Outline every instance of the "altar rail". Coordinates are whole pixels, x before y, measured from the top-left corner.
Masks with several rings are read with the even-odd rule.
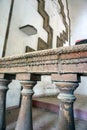
[[[56,86],[59,88],[60,92],[58,96],[58,98],[60,101],[60,108],[58,116],[58,130],[75,130],[74,119],[73,108],[73,104],[75,100],[74,91],[78,86],[79,84],[81,75],[87,75],[87,46],[86,44],[84,45],[78,45],[66,47],[61,47],[56,49],[52,49],[27,53],[26,53],[22,55],[13,56],[2,58],[0,60],[0,130],[4,130],[6,129],[5,120],[6,100],[6,93],[8,89],[8,84],[13,80],[11,79],[16,79],[20,81],[20,82],[23,87],[22,92],[21,91],[22,97],[21,106],[17,123],[15,130],[33,130],[32,113],[32,102],[33,88],[37,81],[39,81],[41,76],[42,75],[46,74],[51,76],[53,82],[55,82]]]

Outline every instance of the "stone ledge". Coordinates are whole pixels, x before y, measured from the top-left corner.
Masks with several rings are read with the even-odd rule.
[[[37,97],[33,98],[33,107],[44,109],[45,109],[49,111],[58,113],[59,111],[59,102],[56,96],[50,96],[52,97],[47,96],[49,97],[42,97],[38,98],[40,97],[35,98]],[[74,117],[79,119],[86,120],[87,122],[87,108],[86,110],[87,106],[86,100],[87,96],[80,95],[76,95],[77,99],[74,105]]]

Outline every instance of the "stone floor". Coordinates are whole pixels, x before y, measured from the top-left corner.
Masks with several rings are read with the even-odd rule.
[[[38,98],[34,97],[33,100],[34,104],[33,105],[33,130],[58,130],[57,126],[58,118],[58,110],[59,102],[57,98],[55,97],[42,97]],[[75,124],[76,130],[87,130],[87,97],[78,95],[76,95],[77,99],[74,105],[75,120]],[[13,123],[9,125],[8,125],[6,130],[14,130],[15,128],[16,122]],[[35,106],[36,104],[36,108]]]
[[[59,99],[58,101],[57,96],[52,96],[54,97],[50,96],[52,97],[49,96],[47,97],[34,97],[33,100],[33,105],[36,107],[43,108],[47,110],[49,110],[53,112],[58,112],[59,108]],[[76,96],[76,100],[74,104],[74,116],[77,118],[87,120],[87,96],[79,95],[74,95]]]
[[[87,96],[79,95],[75,95],[76,99],[75,104],[74,102],[74,107],[78,109],[78,108],[82,110],[87,110]],[[57,96],[51,96],[45,97],[47,96],[43,97],[34,97],[33,100],[41,101],[42,102],[46,102],[44,103],[48,102],[47,103],[55,104],[55,105],[59,104],[59,99],[58,101]]]
[[[58,115],[56,113],[47,111],[47,110],[42,109],[38,108],[33,108],[33,130],[58,130],[57,125],[58,119]],[[76,119],[75,120],[75,124],[76,130],[87,130],[87,121]],[[6,130],[14,130],[15,128],[16,122],[13,123],[9,125],[8,125]]]
[[[34,121],[33,120],[34,126],[34,130],[58,130],[57,121],[58,123],[58,114],[51,112],[41,109],[35,109],[35,107],[33,111],[34,111],[33,119]],[[86,121],[75,119],[75,124],[76,130],[86,130],[87,128],[87,121]]]

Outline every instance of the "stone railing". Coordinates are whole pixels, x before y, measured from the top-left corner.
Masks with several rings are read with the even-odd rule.
[[[10,80],[15,79],[20,80],[21,85],[23,86],[22,92],[22,99],[20,111],[17,123],[15,130],[33,130],[32,117],[32,102],[33,88],[37,81],[41,80],[40,79],[41,75],[51,75],[53,83],[54,81],[56,85],[59,88],[60,92],[58,96],[58,98],[60,101],[60,107],[58,119],[58,130],[75,130],[74,120],[73,111],[73,104],[75,100],[74,91],[78,86],[78,84],[80,81],[80,76],[83,75],[87,75],[87,45],[76,45],[78,46],[62,47],[57,49],[53,49],[28,53],[25,54],[20,56],[15,56],[3,58],[0,59],[0,130],[5,130],[5,107],[6,93],[8,89],[8,84],[12,81]]]

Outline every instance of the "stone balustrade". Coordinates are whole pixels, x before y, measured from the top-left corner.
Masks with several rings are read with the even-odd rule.
[[[12,79],[16,79],[20,81],[21,85],[23,86],[22,95],[22,99],[20,111],[17,123],[15,130],[33,130],[32,113],[32,102],[33,88],[36,82],[40,80],[41,75],[51,75],[52,81],[55,82],[56,86],[59,88],[60,92],[58,96],[58,98],[60,101],[60,107],[58,119],[58,130],[75,130],[74,119],[73,108],[73,104],[76,98],[75,99],[74,92],[75,90],[78,86],[79,81],[80,83],[80,76],[83,75],[87,75],[87,46],[86,44],[84,45],[79,45],[67,47],[63,47],[55,49],[51,49],[47,50],[39,51],[28,53],[18,56],[13,56],[2,58],[0,60],[0,116],[0,130],[5,130],[5,107],[6,93],[8,84]]]

